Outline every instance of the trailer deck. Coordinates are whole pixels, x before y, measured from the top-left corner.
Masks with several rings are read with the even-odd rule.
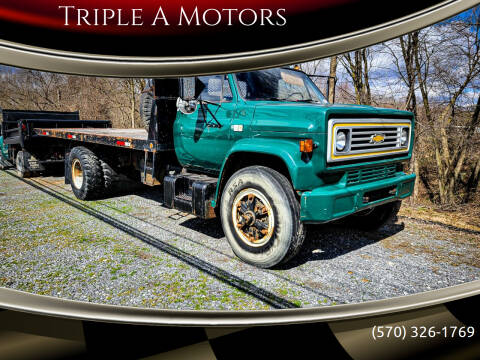
[[[164,151],[173,150],[172,147],[166,144],[161,144],[148,139],[147,131],[143,129],[130,129],[108,128],[34,128],[35,134],[39,136],[86,142],[138,150],[157,151]]]

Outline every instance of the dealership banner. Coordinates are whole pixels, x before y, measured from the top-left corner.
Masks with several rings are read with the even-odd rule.
[[[96,75],[133,76],[169,76],[234,71],[295,63],[323,57],[383,41],[442,20],[474,6],[478,1],[472,0],[441,1],[431,0],[421,1],[407,0],[400,3],[394,3],[377,0],[327,0],[269,1],[237,0],[225,2],[215,0],[155,2],[144,0],[134,1],[95,1],[26,0],[22,1],[3,1],[0,7],[0,63],[51,71]]]

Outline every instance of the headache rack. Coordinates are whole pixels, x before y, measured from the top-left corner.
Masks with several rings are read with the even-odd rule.
[[[5,144],[10,145],[20,144],[23,148],[26,142],[37,136],[36,128],[62,128],[66,127],[79,128],[107,128],[111,127],[111,122],[106,120],[80,120],[78,111],[72,112],[42,111],[16,110],[2,109],[2,114],[1,133]]]

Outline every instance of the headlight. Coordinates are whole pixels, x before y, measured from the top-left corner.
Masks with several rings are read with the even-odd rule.
[[[347,136],[346,132],[342,131],[338,131],[336,137],[336,150],[338,151],[342,151],[345,149],[347,142]]]
[[[405,127],[404,129],[403,127],[400,140],[401,144],[401,146],[405,146],[407,144],[408,138],[408,131]]]

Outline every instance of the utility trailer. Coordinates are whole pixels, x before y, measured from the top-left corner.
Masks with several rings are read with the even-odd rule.
[[[150,87],[154,101],[147,104],[151,113],[153,107],[163,110],[155,112],[155,116],[151,116],[145,129],[119,129],[111,128],[111,121],[87,120],[80,120],[78,112],[63,112],[3,110],[2,137],[5,144],[8,148],[8,156],[2,157],[3,167],[15,167],[20,177],[31,177],[45,173],[49,166],[64,164],[65,184],[71,184],[73,193],[81,200],[90,200],[110,195],[120,189],[127,179],[150,186],[164,185],[165,205],[194,214],[204,219],[215,218],[215,214],[212,202],[216,187],[217,178],[204,174],[186,172],[179,163],[175,155],[173,136],[173,125],[177,112],[176,103],[179,95],[181,79],[163,79],[157,81],[157,87]]]
[[[306,235],[306,224],[319,224],[342,218],[365,230],[376,229],[393,218],[399,210],[401,201],[411,195],[414,187],[415,174],[406,174],[413,147],[414,119],[411,112],[365,106],[337,105],[330,104],[309,77],[304,73],[288,67],[239,73],[202,76],[179,79],[155,79],[150,81],[141,98],[140,111],[146,129],[113,129],[109,122],[79,120],[78,113],[53,113],[3,110],[2,138],[8,147],[6,160],[15,165],[21,176],[33,176],[49,163],[64,162],[65,182],[70,184],[77,199],[88,200],[106,196],[125,176],[150,186],[163,185],[164,205],[207,219],[219,216],[226,237],[235,254],[245,262],[264,268],[270,268],[289,261],[299,252]]]
[[[65,180],[68,185],[76,175],[77,180],[79,174],[76,170],[71,168],[72,163],[68,161],[72,149],[82,145],[91,152],[95,151],[102,168],[108,173],[104,181],[111,182],[117,174],[116,168],[122,167],[131,167],[141,171],[138,177],[133,174],[134,179],[140,179],[143,183],[151,186],[160,184],[155,165],[158,161],[158,156],[161,152],[167,160],[173,151],[173,143],[166,141],[159,143],[157,133],[150,137],[146,129],[117,129],[111,128],[111,122],[106,120],[80,120],[78,112],[64,112],[13,110],[2,110],[3,121],[1,127],[3,150],[1,159],[5,167],[16,167],[18,174],[22,177],[29,177],[42,174],[49,167],[60,163],[65,166]],[[152,120],[152,127],[158,127]],[[131,168],[128,174],[132,175]]]
[[[0,161],[3,168],[15,166],[21,177],[28,177],[43,173],[51,168],[61,166],[64,162],[64,155],[65,153],[63,145],[53,140],[41,139],[36,130],[37,128],[44,127],[53,129],[62,127],[83,128],[87,127],[92,128],[104,128],[111,127],[110,121],[85,120],[80,120],[78,112],[31,111],[25,110],[12,110],[2,109],[2,120],[0,131],[2,150],[0,154]]]
[[[169,207],[193,214],[205,219],[216,217],[211,202],[215,193],[217,178],[203,174],[183,172],[175,157],[173,144],[168,142],[160,143],[155,139],[149,138],[147,130],[141,129],[87,128],[34,128],[34,132],[38,137],[48,139],[57,139],[64,144],[66,149],[64,158],[71,160],[65,162],[65,184],[72,184],[72,189],[77,197],[84,199],[92,199],[98,197],[105,189],[107,195],[121,181],[120,174],[128,174],[130,179],[141,182],[149,186],[164,185],[164,203]],[[90,191],[82,189],[84,177],[83,172],[86,167],[81,164],[82,156],[98,159],[103,179],[99,178],[97,183],[103,183],[103,189]],[[83,143],[86,148],[79,150],[74,148]]]
[[[172,152],[173,148],[168,144],[160,144],[153,140],[148,139],[147,131],[143,129],[120,129],[106,128],[102,129],[82,128],[37,128],[33,130],[37,136],[52,139],[57,139],[61,141],[71,142],[72,144],[83,143],[87,144],[91,147],[99,149],[103,148],[103,153],[112,153],[116,151],[111,148],[130,150],[135,151],[136,165],[141,158],[139,154],[143,155],[146,166],[138,166],[143,170],[142,174],[142,182],[149,185],[155,185],[159,183],[155,176],[155,163],[157,154]],[[69,164],[66,162],[66,174],[69,174]],[[68,158],[69,153],[68,150],[64,158]],[[71,180],[67,176],[67,181]],[[125,151],[119,154],[125,154]],[[104,146],[108,146],[105,150]]]

